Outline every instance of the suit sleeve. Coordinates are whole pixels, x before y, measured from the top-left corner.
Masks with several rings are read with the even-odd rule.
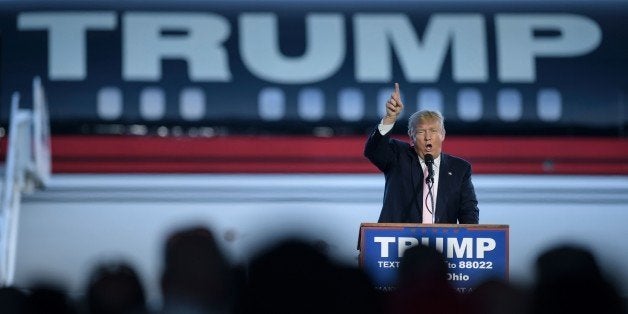
[[[380,171],[385,172],[389,167],[391,163],[394,159],[396,155],[395,152],[394,145],[392,145],[390,137],[388,135],[390,132],[385,135],[381,135],[378,129],[376,127],[375,130],[371,133],[366,142],[364,152],[364,156],[370,160]]]
[[[459,223],[466,224],[479,224],[479,212],[478,203],[473,184],[471,180],[471,167],[469,166],[466,172],[462,182],[460,200]]]

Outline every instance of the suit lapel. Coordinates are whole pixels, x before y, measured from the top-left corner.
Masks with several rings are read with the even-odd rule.
[[[420,165],[418,157],[413,147],[411,145],[408,152],[411,162],[410,169],[411,167],[411,175],[412,185],[414,192],[418,194],[413,198],[417,199],[410,205],[410,211],[414,210],[418,211],[419,222],[422,221],[422,200],[423,174],[421,170]],[[406,214],[410,217],[411,213]]]
[[[413,187],[414,187],[418,186],[416,184],[423,181],[423,173],[418,169],[420,169],[420,165],[418,157],[415,151],[414,151],[411,146],[411,150],[408,152],[411,156],[410,160],[412,161],[410,167],[411,165],[412,183]],[[421,188],[422,190],[422,185]]]

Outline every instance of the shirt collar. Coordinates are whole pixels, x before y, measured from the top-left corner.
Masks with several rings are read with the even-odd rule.
[[[441,155],[439,154],[434,160],[434,165],[432,165],[436,168],[438,168],[440,165]],[[425,161],[419,156],[420,163],[423,165],[425,164]]]

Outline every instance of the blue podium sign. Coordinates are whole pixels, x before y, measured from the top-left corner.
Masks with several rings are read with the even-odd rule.
[[[387,223],[383,224],[363,223],[360,228],[360,236],[359,243],[361,268],[367,272],[375,284],[376,288],[382,290],[391,290],[395,288],[400,260],[406,250],[415,245],[424,245],[433,247],[444,254],[448,269],[447,278],[456,289],[461,292],[468,292],[483,281],[492,278],[508,280],[509,246],[509,227],[505,225],[484,225],[438,224],[431,225],[415,224],[401,224]]]

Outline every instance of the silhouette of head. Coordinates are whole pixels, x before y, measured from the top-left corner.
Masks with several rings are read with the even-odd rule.
[[[246,312],[255,313],[324,313],[331,296],[329,292],[332,268],[326,256],[311,245],[301,240],[290,239],[276,244],[252,259],[249,268],[249,275],[248,288],[246,296]]]
[[[41,283],[34,285],[26,299],[24,313],[48,313],[71,314],[77,313],[74,303],[68,298],[63,289],[53,284],[45,283]]]
[[[447,268],[444,256],[440,252],[433,248],[421,245],[417,245],[410,248],[405,251],[403,256],[400,261],[398,276],[398,285],[403,285],[408,283],[412,284],[418,281],[442,281],[446,280],[447,274]]]
[[[141,284],[138,275],[130,265],[120,262],[114,263],[103,263],[99,265],[93,270],[87,290],[87,305],[90,312],[95,314],[106,313],[137,313],[146,311],[146,303],[144,290]]]
[[[538,313],[550,313],[554,314],[567,313],[622,313],[621,302],[616,290],[604,277],[593,254],[585,248],[575,246],[565,245],[550,249],[539,256],[536,263],[537,278],[534,291],[533,312]]]
[[[440,252],[433,248],[421,245],[417,245],[406,250],[400,261],[398,276],[397,290],[393,293],[388,309],[387,313],[435,313],[444,314],[461,312],[461,301],[458,294],[449,283],[447,280],[447,268],[444,257]]]
[[[166,241],[164,254],[164,268],[162,276],[162,290],[165,307],[198,309],[202,311],[222,309],[230,306],[232,295],[231,270],[213,235],[206,227],[195,227],[174,232]]]
[[[2,309],[2,313],[13,314],[24,313],[24,307],[26,299],[26,294],[18,289],[14,287],[0,287],[0,309]]]

